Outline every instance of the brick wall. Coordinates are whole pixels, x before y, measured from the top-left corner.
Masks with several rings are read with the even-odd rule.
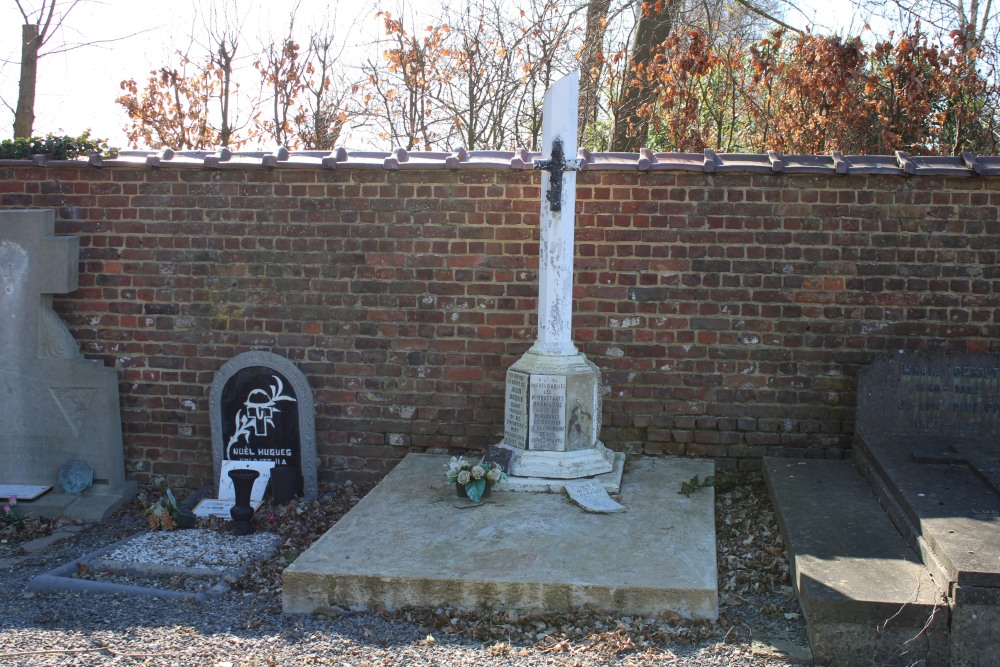
[[[63,166],[0,166],[0,207],[49,207],[57,212],[57,232],[81,237],[80,289],[55,301],[86,354],[119,370],[128,474],[141,481],[193,487],[212,479],[208,395],[214,372],[242,350],[264,349],[289,357],[302,368],[315,392],[321,477],[380,478],[407,452],[436,448],[478,450],[501,439],[505,368],[529,347],[534,337],[539,197],[537,174],[516,170],[229,169]],[[856,372],[884,350],[929,348],[1000,352],[1000,178],[627,172],[610,170],[579,174],[574,340],[604,372],[604,441],[615,450],[716,457],[723,464],[755,469],[764,455],[842,458],[852,443]]]

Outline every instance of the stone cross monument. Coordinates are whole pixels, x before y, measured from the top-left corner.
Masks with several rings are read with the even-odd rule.
[[[568,480],[616,472],[604,485],[610,490],[618,490],[623,456],[610,451],[598,440],[601,423],[601,378],[599,369],[572,343],[572,306],[576,170],[580,170],[580,161],[576,159],[579,74],[574,72],[555,82],[545,94],[543,113],[543,154],[549,158],[535,161],[535,169],[542,171],[541,235],[539,261],[538,335],[535,344],[507,370],[504,439],[499,448],[511,451],[509,472],[513,477]]]
[[[50,210],[0,210],[0,485],[58,487],[43,497],[22,505],[22,511],[45,516],[63,516],[89,521],[101,520],[136,492],[136,482],[126,480],[116,371],[97,361],[85,359],[69,330],[51,307],[52,295],[76,291],[78,284],[79,238],[54,235],[54,213]],[[59,492],[60,472],[69,462],[82,461],[93,470],[93,484],[82,493]]]

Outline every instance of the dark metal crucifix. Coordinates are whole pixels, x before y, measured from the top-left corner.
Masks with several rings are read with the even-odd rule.
[[[550,159],[544,160],[535,160],[534,165],[534,170],[550,171],[551,176],[549,189],[545,194],[545,198],[549,203],[551,212],[561,212],[562,202],[563,172],[581,170],[581,159],[565,159],[562,138],[556,137],[553,141]]]

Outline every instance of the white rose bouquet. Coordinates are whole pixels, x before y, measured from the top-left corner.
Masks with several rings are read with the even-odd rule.
[[[474,465],[465,460],[464,457],[452,457],[448,466],[447,483],[456,485],[459,490],[459,495],[465,494],[472,501],[478,503],[491,486],[507,479],[507,476],[499,465],[495,463],[481,463]]]

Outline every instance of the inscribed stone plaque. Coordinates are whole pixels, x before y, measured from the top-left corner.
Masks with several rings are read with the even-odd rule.
[[[251,501],[262,501],[270,479],[271,470],[274,465],[273,461],[224,461],[222,468],[218,493],[218,500],[235,501],[235,489],[233,481],[228,475],[228,471],[243,469],[255,470],[260,474],[254,481],[251,493]]]
[[[558,451],[564,449],[566,401],[566,377],[551,375],[530,375],[530,399],[531,407],[529,416],[530,440],[530,449]]]
[[[36,499],[44,493],[52,488],[51,486],[31,485],[22,485],[0,484],[0,501],[9,499],[10,497],[14,497],[20,500],[29,501]]]
[[[510,445],[521,448],[526,447],[528,434],[528,409],[527,402],[529,374],[511,370],[507,372],[506,385],[505,414],[504,442]]]
[[[572,481],[565,484],[567,494],[571,500],[587,512],[598,513],[613,513],[625,511],[626,508],[612,499],[602,484],[594,479],[589,479],[582,481]]]
[[[859,382],[858,409],[858,433],[862,435],[881,435],[938,437],[988,441],[996,441],[1000,436],[1000,358],[986,354],[918,352],[896,354],[876,359],[861,375]]]
[[[260,461],[295,467],[301,472],[296,492],[307,499],[314,499],[318,492],[315,435],[315,412],[311,389],[305,377],[293,363],[282,357],[266,352],[246,352],[225,363],[213,381],[210,402],[214,467],[217,488],[228,481],[221,478],[220,472],[225,461]]]
[[[194,514],[199,517],[203,517],[214,516],[227,519],[231,519],[231,510],[235,504],[235,500],[203,499],[193,510]],[[251,500],[250,506],[255,510],[261,505],[261,501]]]

